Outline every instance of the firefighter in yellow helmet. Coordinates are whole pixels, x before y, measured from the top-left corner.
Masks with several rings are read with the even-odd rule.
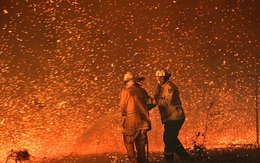
[[[131,163],[146,163],[147,161],[146,155],[147,155],[145,148],[147,144],[147,136],[146,132],[151,129],[151,124],[149,116],[149,112],[147,102],[149,98],[147,91],[141,87],[137,80],[131,72],[127,72],[124,76],[124,83],[126,88],[122,90],[120,97],[120,101],[119,105],[121,109],[123,118],[123,136],[124,144],[126,148],[127,152],[127,156]],[[137,155],[136,153],[137,150]]]
[[[162,68],[157,71],[156,72],[155,77],[157,81],[157,86],[154,98],[157,99],[157,102],[161,118],[161,120],[164,125],[164,129],[163,140],[165,145],[164,152],[164,161],[168,163],[169,162],[173,162],[174,158],[174,153],[178,155],[182,160],[189,161],[187,162],[192,161],[192,159],[188,152],[187,152],[178,138],[179,131],[181,128],[185,120],[185,115],[179,95],[179,91],[177,87],[173,82],[169,80],[171,76],[171,74],[167,72],[164,68]]]

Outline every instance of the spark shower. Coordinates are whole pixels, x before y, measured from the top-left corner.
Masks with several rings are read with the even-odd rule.
[[[123,75],[127,70],[146,78],[142,84],[152,96],[155,86],[154,73],[158,68],[165,67],[173,74],[173,80],[179,88],[187,118],[180,134],[180,138],[186,147],[192,146],[194,139],[194,135],[199,132],[206,136],[199,141],[205,143],[206,147],[254,144],[259,144],[259,115],[258,111],[259,93],[259,18],[258,10],[259,2],[255,0],[226,0],[164,1],[114,1],[54,0],[39,1],[27,0],[1,0],[0,5],[0,68],[0,93],[0,122],[1,140],[0,159],[4,159],[10,150],[28,149],[32,155],[40,158],[47,157],[55,157],[72,153],[86,154],[119,151],[124,151],[121,130],[121,121],[119,113],[118,102],[119,93],[123,87],[122,81]],[[157,109],[151,110],[152,130],[149,134],[150,145],[151,151],[163,151],[162,126]]]

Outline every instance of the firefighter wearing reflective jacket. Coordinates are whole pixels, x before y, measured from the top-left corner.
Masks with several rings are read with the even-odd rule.
[[[154,98],[158,100],[157,101],[162,123],[164,124],[164,129],[163,140],[165,145],[164,152],[164,161],[167,162],[173,162],[174,158],[174,153],[178,155],[181,159],[186,161],[188,160],[192,160],[191,156],[190,156],[181,143],[178,138],[179,131],[181,128],[185,120],[185,115],[179,95],[179,91],[176,85],[168,79],[171,77],[171,74],[167,72],[164,68],[157,70],[155,76],[158,84],[156,90]]]
[[[145,89],[142,88],[134,76],[131,72],[127,72],[124,76],[124,83],[126,88],[121,92],[119,105],[122,110],[123,122],[123,136],[124,144],[126,148],[127,152],[127,156],[131,163],[143,163],[147,162],[147,154],[145,148],[147,144],[147,149],[148,147],[147,136],[146,132],[151,129],[151,124],[148,111],[148,107],[147,102],[149,98],[148,94]],[[136,152],[134,152],[137,151],[137,155]]]

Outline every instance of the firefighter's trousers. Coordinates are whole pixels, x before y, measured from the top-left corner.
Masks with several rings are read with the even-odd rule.
[[[167,121],[164,126],[164,133],[163,138],[165,146],[164,153],[165,151],[165,159],[170,160],[172,160],[175,152],[181,159],[185,159],[190,156],[181,143],[178,138],[179,132],[184,122],[184,120],[169,120],[171,121]]]
[[[138,131],[132,134],[127,134],[123,133],[124,143],[125,146],[127,151],[127,156],[131,163],[146,163],[147,159],[146,158],[146,152],[145,147],[148,142],[147,141],[147,136],[146,132],[142,131]],[[137,151],[137,155],[136,153]]]

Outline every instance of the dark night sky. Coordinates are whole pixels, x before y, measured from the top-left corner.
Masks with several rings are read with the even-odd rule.
[[[0,68],[0,80],[1,86],[0,107],[3,111],[0,115],[0,130],[5,131],[0,142],[5,148],[27,146],[36,151],[45,147],[45,141],[36,142],[40,140],[39,131],[43,131],[51,137],[50,142],[54,143],[59,132],[68,136],[63,138],[65,147],[68,141],[81,136],[81,132],[93,124],[98,123],[102,117],[113,115],[118,109],[118,94],[123,86],[122,81],[123,75],[127,70],[147,78],[143,85],[152,96],[155,83],[153,77],[155,70],[161,67],[167,68],[173,75],[173,79],[179,87],[187,116],[187,121],[183,128],[183,139],[189,144],[194,133],[203,130],[205,125],[206,110],[210,102],[214,102],[211,118],[212,122],[208,134],[209,144],[250,143],[255,143],[256,93],[259,101],[259,74],[260,66],[259,43],[259,0],[176,0],[132,1],[100,0],[95,2],[80,0],[48,0],[44,1],[30,0],[0,0]],[[31,147],[26,141],[19,142],[18,137],[24,141],[24,137],[32,139]],[[158,120],[155,110],[152,115],[154,120]],[[151,140],[158,141],[152,131]],[[110,133],[108,140],[117,134]],[[156,127],[161,122],[154,122]],[[77,127],[70,126],[73,122]]]

